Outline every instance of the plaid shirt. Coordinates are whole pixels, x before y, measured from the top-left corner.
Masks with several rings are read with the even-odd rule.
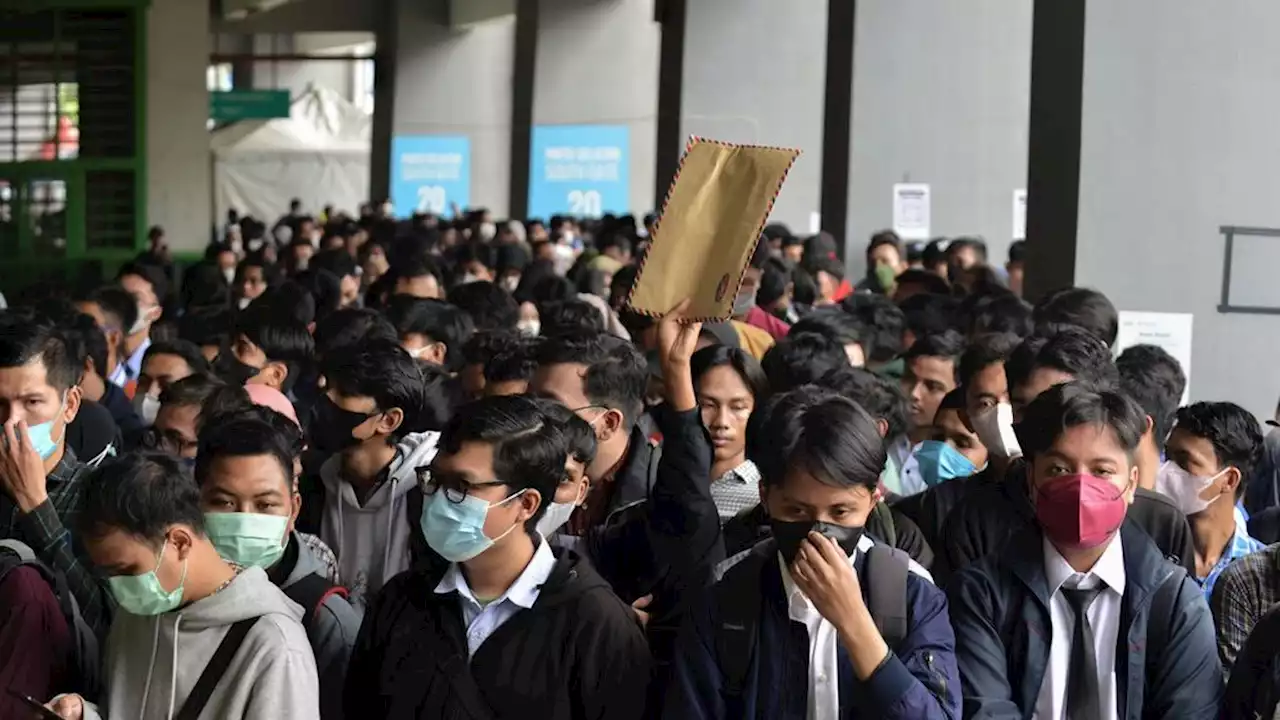
[[[1198,580],[1202,587],[1206,600],[1211,599],[1213,588],[1219,576],[1230,564],[1236,560],[1263,549],[1265,546],[1260,542],[1250,537],[1237,526],[1236,530],[1229,545],[1204,580]]]
[[[1280,598],[1280,543],[1247,555],[1226,567],[1220,574],[1210,598],[1210,603],[1217,631],[1219,656],[1225,670],[1229,673],[1252,628]]]
[[[100,638],[104,635],[109,625],[113,604],[105,584],[99,581],[83,548],[73,542],[69,527],[75,527],[82,505],[84,477],[89,469],[79,461],[68,446],[59,462],[47,477],[47,500],[29,513],[23,514],[7,494],[0,493],[0,537],[18,540],[30,546],[38,558],[55,571],[65,576],[69,590],[77,601],[82,617]]]
[[[722,523],[735,516],[741,511],[754,507],[760,503],[759,484],[761,480],[760,472],[752,461],[748,460],[737,467],[725,473],[711,483],[710,490]]]

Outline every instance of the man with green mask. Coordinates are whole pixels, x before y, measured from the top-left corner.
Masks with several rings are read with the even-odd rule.
[[[219,416],[207,423],[202,431],[195,471],[206,530],[214,546],[224,558],[242,566],[264,568],[269,579],[304,610],[303,624],[314,654],[321,685],[321,719],[332,720],[342,718],[342,692],[349,659],[362,617],[348,602],[345,589],[332,585],[325,577],[325,564],[313,546],[318,539],[304,539],[294,526],[301,504],[294,477],[295,462],[303,445],[302,432],[292,420],[270,408],[255,406],[227,415]]]
[[[262,568],[234,565],[221,558],[206,532],[198,489],[176,459],[164,455],[136,453],[107,461],[87,477],[83,509],[76,529],[94,564],[104,576],[120,608],[104,648],[105,688],[97,706],[76,695],[56,697],[49,706],[66,719],[199,717],[242,720],[313,720],[319,716],[319,687],[313,654],[299,620],[303,612],[270,582]],[[209,693],[195,692],[200,686],[210,686]]]

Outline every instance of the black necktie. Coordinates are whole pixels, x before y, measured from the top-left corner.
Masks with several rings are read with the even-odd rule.
[[[1062,592],[1074,615],[1075,620],[1066,687],[1066,719],[1071,720],[1094,720],[1099,717],[1101,704],[1093,630],[1087,615],[1088,608],[1104,588],[1100,587],[1089,590],[1061,588]]]

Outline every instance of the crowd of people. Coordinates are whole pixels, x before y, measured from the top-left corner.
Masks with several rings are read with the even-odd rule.
[[[1280,435],[1231,402],[1180,403],[1187,379],[1175,359],[1156,346],[1135,345],[1114,356],[1118,312],[1101,292],[1070,287],[1024,302],[1022,243],[997,267],[977,237],[908,245],[886,230],[866,245],[866,276],[849,277],[831,236],[797,237],[781,224],[765,227],[725,322],[691,322],[684,302],[659,319],[631,311],[626,301],[655,228],[655,217],[496,222],[485,210],[397,221],[372,204],[353,218],[329,208],[313,218],[296,202],[274,226],[232,213],[199,264],[176,268],[159,227],[148,250],[99,287],[9,287],[0,335],[0,717],[181,719],[641,719],[1231,719],[1279,717]]]

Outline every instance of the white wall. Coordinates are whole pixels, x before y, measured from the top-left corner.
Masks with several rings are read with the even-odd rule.
[[[861,0],[857,5],[847,258],[859,275],[864,269],[864,250],[871,233],[892,226],[892,185],[905,181],[930,183],[932,200],[931,232],[934,236],[981,235],[987,240],[993,261],[1004,262],[1012,233],[1012,191],[1026,185],[1032,4],[1027,0],[965,0],[961,2],[927,2],[923,0]]]
[[[1217,313],[1222,273],[1223,241],[1217,229],[1224,224],[1280,228],[1276,190],[1280,185],[1280,137],[1274,125],[1279,106],[1274,79],[1280,76],[1280,48],[1274,43],[1273,30],[1280,22],[1280,5],[1264,0],[1208,4],[1193,0],[1094,0],[1088,4],[1084,78],[1080,214],[1076,267],[1076,284],[1095,287],[1107,294],[1120,309],[1194,313],[1191,400],[1231,400],[1266,418],[1272,417],[1280,390],[1280,316]],[[1280,265],[1280,237],[1244,242],[1236,264],[1240,294],[1280,307],[1274,272]]]
[[[538,40],[535,70],[534,124],[617,124],[629,127],[630,210],[639,216],[651,210],[654,181],[660,26],[653,21],[653,0],[541,0],[539,4]]]
[[[170,247],[176,251],[202,250],[210,238],[211,210],[209,148],[206,124],[210,107],[206,87],[206,71],[210,50],[208,4],[189,0],[151,0],[147,23],[147,121],[146,131],[148,216],[150,223],[164,226]]]
[[[735,142],[800,148],[803,152],[788,176],[770,219],[786,223],[797,233],[808,229],[810,214],[819,211],[825,71],[827,0],[688,0],[682,96],[681,147],[690,135]]]

